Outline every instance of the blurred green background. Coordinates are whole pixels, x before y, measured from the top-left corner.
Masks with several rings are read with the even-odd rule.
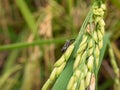
[[[61,49],[67,39],[75,38],[77,36],[81,26],[94,0],[0,0],[0,90],[41,90],[42,85],[43,85],[48,78],[55,62],[62,54]],[[111,37],[111,41],[114,52],[115,55],[117,60],[118,66],[120,66],[120,1],[118,0],[104,0],[105,3],[107,7],[107,10],[105,15],[106,29],[106,33],[109,33]],[[101,67],[98,80],[98,84],[99,90],[113,90],[114,85],[113,81],[115,76],[114,72],[109,61],[109,58],[106,52],[104,59],[105,59],[102,64]]]

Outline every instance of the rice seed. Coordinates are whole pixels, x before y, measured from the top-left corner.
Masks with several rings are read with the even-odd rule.
[[[92,71],[93,67],[94,58],[92,54],[88,59],[87,66],[90,71]]]
[[[85,83],[84,79],[82,79],[80,85],[79,90],[85,90]]]
[[[63,54],[60,59],[54,64],[54,67],[58,67],[63,63],[65,62],[65,59]]]
[[[103,34],[99,31],[101,30],[97,30],[98,37],[99,41],[103,39]]]
[[[68,60],[74,48],[74,43],[70,45],[64,54],[64,57],[66,61]]]
[[[82,42],[79,44],[81,45],[85,43],[86,43],[86,42],[88,38],[88,37],[89,36],[85,35],[84,34]]]
[[[92,55],[94,50],[94,47],[93,47],[89,49],[88,52],[88,56]]]
[[[42,88],[42,90],[48,90],[50,88],[51,84],[51,80],[49,79],[48,79]]]
[[[100,40],[98,44],[100,50],[102,48],[103,44],[103,40]]]
[[[81,73],[80,70],[76,70],[75,72],[75,76],[78,78],[79,78]]]
[[[50,76],[50,80],[53,81],[55,80],[56,76],[57,68],[54,68]]]
[[[82,55],[78,54],[75,60],[73,68],[75,70],[79,65],[81,61],[80,62],[81,58],[81,56]]]
[[[99,25],[102,27],[106,26],[105,25],[105,23],[103,19],[102,18],[99,22]]]
[[[67,90],[71,90],[72,86],[73,86],[74,82],[75,81],[74,76],[72,76],[68,84],[67,89]]]
[[[72,89],[70,90],[76,90],[77,83],[74,83]]]
[[[91,48],[94,46],[94,42],[93,42],[92,38],[91,38],[88,43],[88,47]]]
[[[85,48],[86,50],[87,43],[82,44],[81,46],[81,43],[77,52],[77,54],[81,53]]]
[[[104,10],[106,10],[106,8],[105,4],[101,4],[101,8]]]
[[[96,30],[95,30],[93,34],[93,37],[96,43],[98,42],[98,38]]]
[[[66,62],[64,62],[61,66],[57,68],[57,74],[56,74],[58,78],[59,75],[63,70],[66,64]]]
[[[89,71],[87,74],[85,81],[86,88],[87,87],[88,87],[90,82],[92,73]]]

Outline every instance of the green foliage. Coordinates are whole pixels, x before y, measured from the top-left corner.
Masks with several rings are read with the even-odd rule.
[[[119,72],[120,62],[120,42],[119,44],[120,38],[120,21],[119,17],[120,13],[120,4],[119,0],[103,0],[107,7],[107,10],[105,14],[105,24],[106,22],[105,32],[102,31],[92,32],[92,35],[88,30],[86,34],[86,29],[89,23],[92,27],[95,16],[92,14],[98,14],[99,18],[96,19],[97,24],[96,27],[100,24],[104,25],[104,23],[98,23],[99,19],[101,19],[101,14],[95,11],[95,9],[93,13],[93,7],[96,6],[96,9],[101,7],[97,7],[97,3],[93,4],[93,6],[89,3],[93,3],[96,1],[100,2],[99,5],[101,5],[101,0],[12,0],[14,1],[6,0],[0,1],[0,90],[41,90],[46,81],[52,78],[55,82],[52,82],[50,87],[54,90],[66,90],[71,78],[74,74],[76,66],[80,70],[84,72],[85,70],[84,64],[87,66],[87,73],[85,77],[89,79],[87,76],[89,72],[90,76],[94,73],[96,81],[96,89],[104,90],[108,90],[112,88],[114,90],[119,90],[120,78]],[[86,45],[90,46],[90,41],[91,37],[93,39],[92,44],[94,44],[94,54],[91,56],[86,56],[83,61],[84,61],[79,67],[74,65],[79,50],[83,52],[86,52],[90,50]],[[69,45],[65,53],[61,53],[61,49],[63,45],[67,39],[72,39],[75,38],[75,42],[70,44],[74,46],[72,53],[69,51],[70,47]],[[87,83],[86,79],[82,79],[78,78],[77,87],[81,87],[81,82],[83,87]],[[95,62],[96,58],[94,58],[96,54],[99,56],[99,62],[96,68]],[[55,72],[54,72],[51,77],[50,73],[55,68],[58,76],[53,77]],[[97,42],[102,41],[102,37],[103,39],[103,47],[98,49],[96,46],[102,44]],[[85,48],[84,50],[79,47],[82,42],[87,44],[80,46]],[[92,57],[94,64],[87,60],[92,59],[88,57]],[[58,67],[61,65],[63,65],[62,69]],[[100,54],[96,52],[100,50]],[[82,57],[83,54],[78,54]],[[87,39],[84,40],[86,35]],[[89,84],[85,86],[90,86]]]

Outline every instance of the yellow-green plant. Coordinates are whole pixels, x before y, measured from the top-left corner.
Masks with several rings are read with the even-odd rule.
[[[97,67],[99,63],[99,59],[100,51],[103,45],[103,41],[104,29],[105,24],[103,18],[104,13],[105,9],[105,5],[103,4],[99,5],[101,6],[98,5],[94,6],[92,10],[93,11],[92,20],[87,26],[85,31],[84,32],[84,36],[83,34],[82,40],[79,46],[79,50],[78,48],[77,52],[73,68],[73,74],[70,80],[68,85],[67,90],[85,90],[86,87],[87,89],[90,84],[91,78],[93,74],[95,77],[95,72]]]
[[[55,66],[49,78],[45,84],[44,85],[42,89],[42,90],[46,90],[50,89],[57,78],[63,70],[65,66],[67,63],[68,59],[70,60],[74,60],[73,68],[73,72],[70,80],[67,81],[69,81],[66,88],[68,89],[66,90],[85,90],[86,88],[90,88],[90,84],[92,76],[93,76],[95,80],[95,74],[97,71],[97,69],[99,62],[100,51],[103,45],[104,28],[105,24],[104,19],[103,21],[104,12],[106,8],[105,5],[100,2],[95,2],[92,7],[81,28],[81,30],[78,36],[78,38],[74,41],[76,42],[72,44],[62,56],[55,64],[54,66]],[[55,87],[53,87],[53,90],[55,90]],[[73,48],[74,47],[76,48]]]
[[[117,62],[120,58],[119,43],[115,41],[119,41],[120,34],[119,25],[120,27],[120,22],[118,13],[120,8],[118,6],[120,6],[119,0],[110,0],[107,2],[104,0],[91,0],[93,4],[83,24],[77,37],[75,37],[75,42],[65,47],[66,49],[62,55],[53,66],[53,70],[44,85],[43,83],[51,70],[51,63],[49,63],[49,59],[54,60],[54,56],[46,52],[46,48],[42,47],[42,45],[56,44],[60,44],[64,42],[68,38],[72,38],[76,35],[77,29],[81,24],[84,14],[88,9],[88,4],[89,4],[88,0],[84,1],[84,0],[34,0],[19,0],[12,2],[9,0],[0,1],[0,12],[1,10],[0,16],[1,20],[0,21],[0,37],[2,37],[0,40],[1,45],[0,48],[0,80],[0,90],[24,90],[41,89],[42,84],[42,90],[93,90],[97,89],[102,90],[106,90],[108,87],[115,86],[111,88],[115,90],[120,90],[120,75],[119,60],[117,64]],[[104,21],[103,19],[105,12],[106,8],[102,1],[109,3],[108,6],[109,8],[107,13],[106,23]],[[101,64],[103,60],[107,60],[107,62],[103,62],[103,67],[107,73],[104,73],[102,69],[100,74],[98,74]],[[44,35],[41,36],[41,32],[46,33],[44,29],[46,29],[50,35],[46,38],[42,39]],[[97,80],[100,75],[100,80],[103,76],[105,79],[100,81],[97,86]],[[54,38],[48,39],[51,34],[52,33],[56,36]],[[50,19],[46,19],[47,12],[49,12]],[[68,34],[64,37],[57,38],[57,36],[65,35],[66,32]],[[53,46],[50,51],[50,52],[54,52]],[[111,40],[116,44],[111,45]],[[65,33],[60,31],[58,30],[64,30],[65,28]],[[105,32],[105,25],[107,23],[106,32]],[[48,59],[48,54],[52,57]],[[26,42],[26,40],[30,40],[30,42]],[[53,32],[50,29],[52,26]],[[102,58],[105,54],[105,59]],[[60,48],[58,47],[55,49],[57,50]],[[39,18],[38,22],[35,21]],[[109,59],[108,56],[108,52],[109,50]],[[37,44],[37,48],[32,46],[36,46]],[[52,18],[50,17],[52,13]],[[112,79],[107,77],[112,77]],[[114,6],[117,6],[115,9]],[[62,17],[63,19],[59,18]],[[113,69],[112,71],[111,66]],[[38,27],[39,25],[39,31]]]

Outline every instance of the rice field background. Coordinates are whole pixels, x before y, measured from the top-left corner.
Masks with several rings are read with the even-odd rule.
[[[85,35],[91,34],[92,31],[87,30],[87,34],[83,32],[83,38],[82,35],[83,29],[87,29],[88,23],[91,25],[90,21],[91,19],[87,21],[87,16],[90,17],[89,13],[94,3],[98,1],[103,2],[106,7],[105,11],[101,3],[98,8],[102,8],[104,12],[104,17],[102,17],[105,22],[105,26],[104,30],[105,30],[103,38],[103,43],[101,49],[99,49],[100,56],[99,57],[100,62],[98,64],[97,71],[93,64],[93,73],[95,70],[95,88],[89,90],[120,90],[120,1],[118,0],[0,0],[0,90],[69,90],[70,83],[68,84],[73,74],[74,76],[74,66],[73,64],[75,60],[73,58],[77,57],[77,52],[78,48],[70,53],[69,49],[74,43],[78,42],[80,43],[75,44],[76,46],[83,42],[86,43],[88,42],[84,40],[84,38],[88,39]],[[63,70],[58,75],[48,89],[42,88],[50,77],[52,71],[54,71],[54,69],[60,65],[58,63],[54,64],[59,60],[62,61],[61,56],[65,55],[66,61]],[[99,35],[101,34],[97,34],[98,38],[103,37]],[[84,82],[83,79],[80,79],[79,82]],[[89,88],[83,88],[79,90],[85,90]],[[93,15],[99,14],[94,11]],[[91,71],[91,67],[89,67],[91,64],[87,65]],[[82,44],[79,50],[83,49]],[[81,65],[80,70],[84,69]],[[90,88],[91,84],[86,86]],[[95,51],[93,56],[98,52]],[[91,21],[93,24],[94,19]],[[73,90],[77,90],[79,89],[70,89]],[[88,59],[87,55],[85,59]],[[84,52],[87,51],[85,48]],[[68,58],[68,53],[70,55]],[[99,16],[101,15],[96,15]],[[91,37],[93,36],[88,36]],[[66,43],[67,40],[67,45]],[[94,24],[93,25],[94,28]]]

